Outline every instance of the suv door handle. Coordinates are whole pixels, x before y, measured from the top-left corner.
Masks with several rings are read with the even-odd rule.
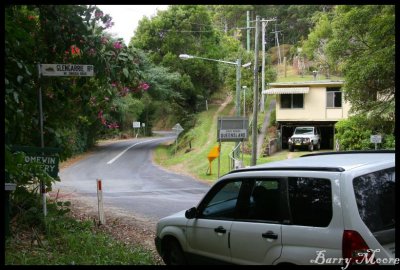
[[[226,229],[225,229],[221,226],[218,227],[213,230],[218,233],[222,233],[225,234],[226,233]]]
[[[278,235],[271,231],[269,231],[267,232],[262,234],[262,237],[265,238],[274,239],[278,239]]]

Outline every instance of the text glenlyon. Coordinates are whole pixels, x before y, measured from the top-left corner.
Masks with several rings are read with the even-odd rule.
[[[317,256],[315,260],[310,260],[311,263],[318,264],[339,264],[343,263],[346,265],[340,268],[343,270],[347,269],[350,264],[350,263],[363,264],[372,264],[377,263],[378,265],[381,264],[399,264],[400,260],[399,258],[375,258],[375,254],[381,251],[379,250],[381,249],[370,249],[365,253],[360,254],[358,255],[363,257],[361,259],[343,258],[326,258],[325,255],[326,250],[321,250],[316,252]]]

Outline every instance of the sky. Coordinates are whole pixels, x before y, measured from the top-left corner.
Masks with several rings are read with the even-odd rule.
[[[140,20],[145,16],[149,18],[153,17],[157,14],[157,10],[166,10],[168,7],[168,5],[97,5],[105,14],[109,14],[112,18],[112,22],[115,22],[112,28],[105,30],[110,33],[115,33],[117,38],[122,37],[127,46],[132,38]]]

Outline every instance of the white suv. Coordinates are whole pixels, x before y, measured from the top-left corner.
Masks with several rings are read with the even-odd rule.
[[[395,258],[395,156],[394,151],[352,151],[315,154],[306,155],[300,158],[284,160],[233,171],[224,176],[214,184],[197,206],[161,219],[158,223],[155,242],[158,252],[166,264],[270,264],[274,265],[287,264],[337,264],[347,266],[360,263],[397,264],[400,260]]]
[[[289,151],[293,152],[296,149],[294,148],[307,147],[309,151],[313,151],[314,149],[319,150],[320,150],[321,139],[321,135],[320,131],[318,127],[296,127],[292,136],[289,138],[288,143],[289,147]]]

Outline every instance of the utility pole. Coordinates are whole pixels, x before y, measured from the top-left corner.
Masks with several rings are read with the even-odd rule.
[[[266,43],[265,34],[265,30],[267,23],[263,18],[262,20],[262,85],[261,98],[260,111],[263,112],[264,112],[264,106],[265,108],[264,101],[264,96],[263,92],[265,89],[265,51]]]
[[[254,92],[253,97],[254,95],[253,104],[253,114],[252,135],[252,151],[251,166],[252,166],[256,165],[257,159],[257,134],[258,136],[257,127],[258,103],[258,52],[259,50],[258,45],[258,41],[260,22],[260,16],[256,15],[256,24],[255,29],[256,27],[255,36],[255,48],[254,75]]]
[[[250,11],[247,11],[247,52],[251,51],[250,50]]]
[[[236,116],[240,117],[240,102],[241,80],[241,58],[238,58],[236,64]],[[236,142],[235,145],[235,150],[236,148],[235,154],[235,158],[240,156],[240,150],[238,146],[240,142]]]
[[[262,90],[261,94],[265,89],[265,49],[267,41],[266,40],[265,33],[267,24],[271,21],[275,21],[277,19],[272,19],[268,20],[262,19],[262,61]],[[264,94],[262,94],[261,99],[260,110],[262,112],[264,112]]]
[[[276,27],[277,25],[275,20],[275,31],[270,33],[274,33],[275,35],[275,46],[277,47],[278,59],[278,64],[281,65],[281,60],[280,47],[278,33],[282,32],[281,31],[277,31]]]

